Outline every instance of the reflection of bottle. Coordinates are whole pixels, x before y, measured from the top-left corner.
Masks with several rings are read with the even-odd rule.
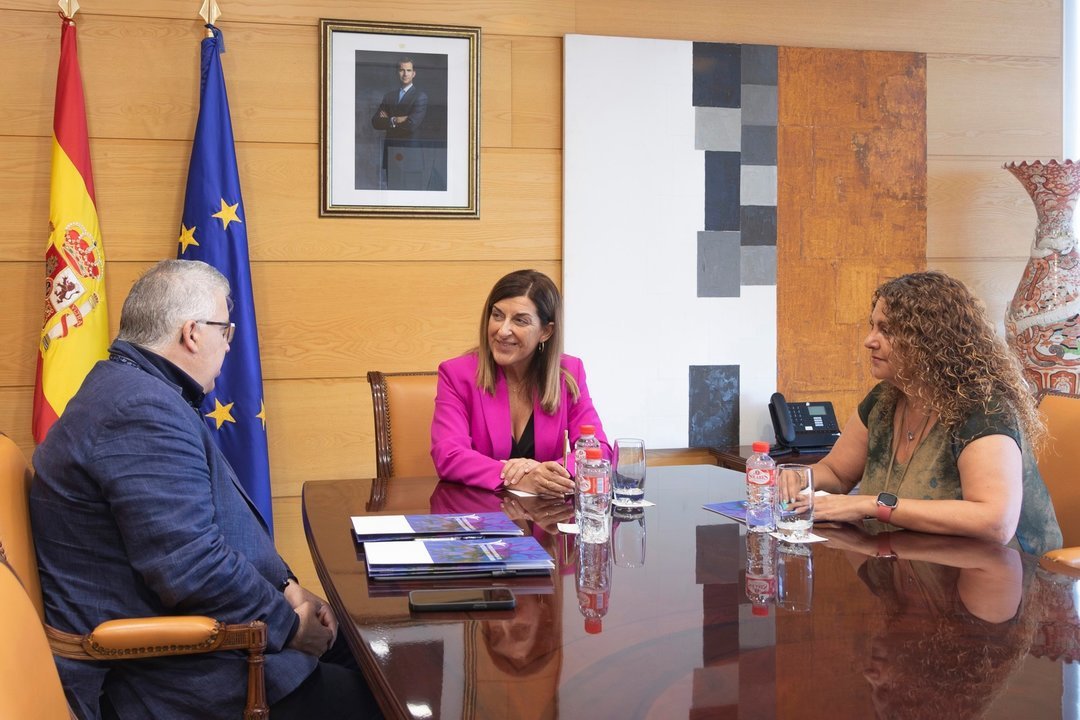
[[[776,569],[777,551],[777,541],[773,536],[767,533],[748,532],[746,536],[746,545],[747,555],[746,560],[745,589],[746,595],[752,605],[753,615],[768,616],[768,605],[776,599],[778,586]]]
[[[585,619],[584,625],[587,633],[596,634],[602,632],[602,619],[607,613],[609,604],[611,567],[609,545],[605,543],[588,543],[580,542],[578,546],[578,567],[576,577],[576,587],[580,611]]]

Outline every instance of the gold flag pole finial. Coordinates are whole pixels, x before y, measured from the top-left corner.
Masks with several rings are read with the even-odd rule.
[[[72,20],[79,8],[78,0],[58,0],[58,6],[60,7],[61,13],[67,20]]]
[[[200,9],[199,14],[206,24],[210,25],[214,25],[221,14],[216,0],[204,0]],[[212,37],[213,33],[208,27],[207,32],[207,37]]]

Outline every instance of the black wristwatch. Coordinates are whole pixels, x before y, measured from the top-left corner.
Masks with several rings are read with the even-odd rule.
[[[893,512],[896,508],[898,504],[898,498],[894,493],[882,492],[878,494],[876,501],[876,516],[878,520],[884,523],[889,523]]]
[[[279,588],[283,593],[291,581],[299,585],[298,579],[290,571],[283,580],[279,586]]]

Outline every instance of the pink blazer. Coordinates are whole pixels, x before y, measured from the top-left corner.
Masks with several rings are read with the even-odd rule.
[[[431,454],[438,476],[442,479],[495,490],[501,487],[500,474],[504,460],[508,459],[513,440],[507,383],[500,369],[494,397],[481,390],[476,385],[477,355],[470,353],[444,362],[439,366],[438,385],[431,431]],[[576,442],[581,424],[594,424],[605,457],[611,459],[611,450],[588,391],[581,359],[563,354],[561,364],[576,380],[579,390],[578,400],[573,402],[563,380],[560,405],[554,414],[545,413],[538,403],[534,407],[535,459],[541,461],[562,460],[564,431],[569,431],[571,446]]]

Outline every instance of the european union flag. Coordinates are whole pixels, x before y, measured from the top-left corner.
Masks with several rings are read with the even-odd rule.
[[[252,296],[244,207],[241,195],[230,115],[220,57],[224,45],[219,29],[208,24],[214,35],[201,41],[201,103],[190,162],[178,255],[179,259],[204,261],[218,269],[231,282],[232,319],[237,329],[214,389],[206,398],[202,409],[211,431],[272,534],[272,505],[257,325]]]

